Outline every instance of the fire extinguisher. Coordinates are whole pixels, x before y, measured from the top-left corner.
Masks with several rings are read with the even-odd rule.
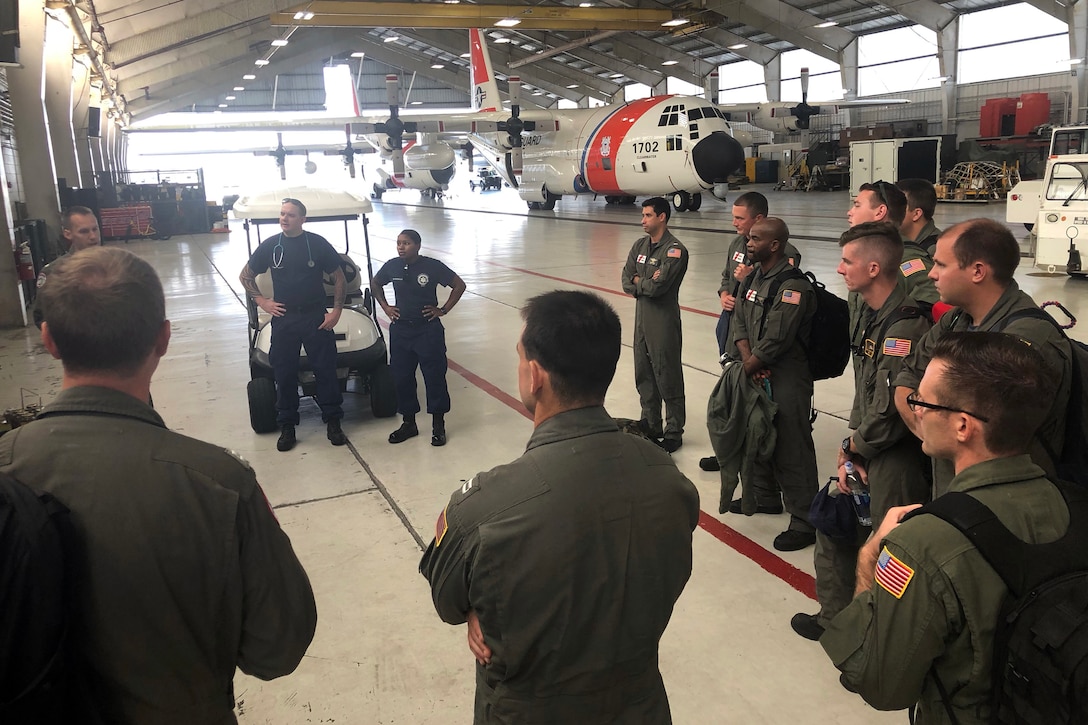
[[[16,268],[18,278],[23,281],[35,280],[35,276],[33,257],[28,243],[21,243],[15,252]]]

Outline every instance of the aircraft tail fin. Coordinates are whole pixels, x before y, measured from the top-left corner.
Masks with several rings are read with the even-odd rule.
[[[337,117],[360,117],[360,108],[356,90],[354,77],[349,67],[345,65],[323,67],[325,94],[326,98],[325,103],[327,114]]]
[[[487,47],[485,34],[479,29],[470,29],[470,51],[472,94],[472,109],[478,111],[494,111],[501,110],[501,102],[492,64]]]

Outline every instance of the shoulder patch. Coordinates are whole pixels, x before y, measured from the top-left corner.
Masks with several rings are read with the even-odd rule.
[[[438,518],[436,524],[435,545],[436,549],[441,543],[444,536],[448,530],[447,511],[444,507]]]
[[[667,257],[672,258],[682,258],[682,250],[678,247],[674,246],[667,251]]]
[[[890,553],[889,549],[885,545],[877,561],[875,580],[878,584],[897,599],[901,599],[914,575],[914,570]]]
[[[746,257],[744,253],[739,251],[733,253],[732,260],[738,263],[742,264],[746,263]]]
[[[802,295],[801,291],[787,289],[782,291],[781,301],[785,303],[794,305],[798,305],[801,303]]]
[[[46,282],[47,275],[46,275],[44,269],[39,275],[36,284],[37,288],[43,287]]]
[[[910,354],[912,343],[911,339],[902,338],[888,337],[884,339],[882,351],[885,356],[893,356],[904,357]]]
[[[904,276],[908,277],[920,271],[925,271],[925,263],[920,259],[914,259],[901,264],[901,270]]]

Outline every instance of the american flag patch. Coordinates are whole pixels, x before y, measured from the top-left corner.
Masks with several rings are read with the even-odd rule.
[[[915,574],[914,570],[892,555],[885,545],[878,559],[876,568],[875,581],[888,592],[898,599],[902,597],[908,585]]]
[[[894,356],[905,357],[911,352],[911,340],[907,339],[890,337],[884,339],[883,348],[883,354],[887,356]]]
[[[920,259],[914,259],[901,264],[901,269],[904,276],[910,276],[915,273],[921,271],[925,271],[925,263]]]
[[[437,520],[436,524],[435,547],[439,546],[445,534],[448,530],[448,525],[446,515],[446,509],[443,509]]]
[[[667,257],[672,258],[680,258],[682,255],[682,250],[678,247],[672,247],[667,252]]]
[[[801,292],[794,290],[784,290],[781,298],[784,303],[799,305],[801,301]]]

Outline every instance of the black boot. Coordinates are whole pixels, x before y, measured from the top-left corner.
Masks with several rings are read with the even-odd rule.
[[[388,438],[389,443],[396,444],[403,442],[413,437],[418,436],[419,432],[415,421],[414,416],[404,416],[402,424],[399,428],[390,434]]]
[[[277,450],[283,452],[289,451],[296,445],[295,426],[292,424],[284,424],[281,429],[281,434],[277,442]]]
[[[342,446],[347,443],[347,439],[341,428],[341,423],[339,418],[332,418],[327,423],[327,436],[332,445],[337,446]]]
[[[437,447],[446,445],[446,435],[444,423],[444,414],[433,414],[433,428],[432,432],[431,445]]]

